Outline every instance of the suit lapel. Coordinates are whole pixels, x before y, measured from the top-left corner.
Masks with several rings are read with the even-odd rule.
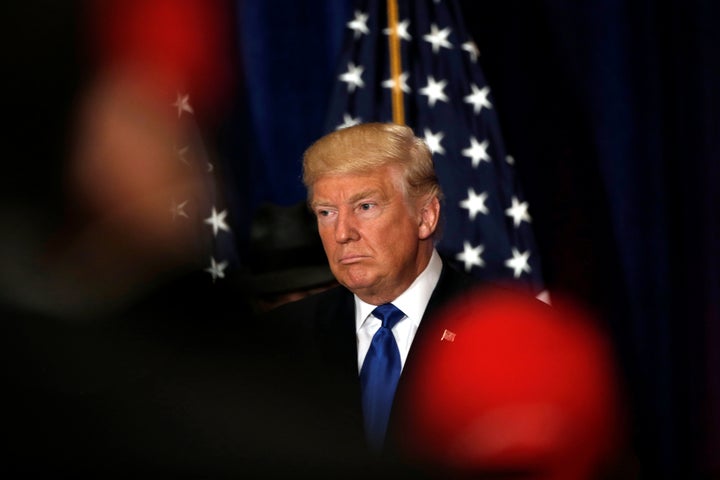
[[[444,262],[442,271],[437,285],[432,294],[406,360],[396,393],[388,433],[388,441],[387,450],[391,451],[397,448],[397,442],[402,432],[398,431],[397,420],[398,413],[407,402],[412,402],[412,398],[407,397],[405,385],[412,379],[416,380],[422,372],[417,371],[416,360],[426,348],[450,347],[450,345],[443,345],[443,334],[445,327],[441,314],[443,309],[450,302],[458,299],[461,294],[478,284],[476,280],[453,269]]]
[[[414,363],[413,359],[418,355],[413,353],[422,349],[424,345],[441,341],[444,329],[438,314],[446,305],[464,291],[476,284],[474,280],[454,270],[444,262],[438,283],[431,296],[406,361],[402,378],[408,370],[413,368]]]

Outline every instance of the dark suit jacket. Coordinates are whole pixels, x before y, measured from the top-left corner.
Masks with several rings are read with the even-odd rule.
[[[263,319],[265,327],[270,330],[266,338],[270,338],[281,376],[294,395],[298,392],[306,401],[303,407],[335,426],[331,442],[344,442],[354,449],[365,449],[358,368],[354,300],[352,293],[342,286],[318,294],[280,307],[271,312]],[[404,373],[413,368],[413,349],[417,342],[422,342],[424,337],[443,334],[441,325],[434,325],[435,315],[444,305],[479,283],[471,277],[455,269],[444,262],[439,281],[432,294],[404,367]],[[326,432],[317,432],[319,437],[327,438]],[[397,390],[402,389],[402,376]]]

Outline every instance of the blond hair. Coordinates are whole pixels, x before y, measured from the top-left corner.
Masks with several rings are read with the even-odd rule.
[[[311,198],[313,185],[320,177],[328,175],[357,174],[369,173],[379,168],[389,166],[399,166],[402,173],[403,184],[402,188],[408,199],[434,196],[442,199],[442,192],[433,166],[431,153],[426,143],[421,139],[415,136],[411,128],[393,123],[364,123],[334,131],[324,136],[311,145],[303,154],[303,181]]]

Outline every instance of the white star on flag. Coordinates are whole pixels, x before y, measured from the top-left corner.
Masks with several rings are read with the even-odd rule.
[[[182,95],[178,91],[176,101],[171,105],[176,107],[178,111],[178,118],[180,118],[183,112],[187,112],[193,115],[194,111],[189,102],[189,94]]]
[[[471,144],[470,147],[462,150],[462,155],[468,157],[472,159],[472,165],[475,169],[479,164],[481,160],[483,161],[490,162],[491,160],[490,156],[487,153],[487,149],[490,143],[486,140],[479,144],[474,136],[471,136],[470,141]]]
[[[224,271],[226,267],[227,269],[228,263],[227,261],[216,262],[215,258],[211,256],[211,262],[210,266],[203,271],[210,273],[212,277],[213,283],[215,282],[217,278],[224,278],[225,276]]]
[[[531,272],[531,268],[528,261],[530,255],[530,251],[526,251],[521,254],[514,246],[512,249],[512,258],[505,261],[505,266],[513,270],[513,274],[514,278],[519,278],[523,272],[529,273]]]
[[[461,48],[469,53],[472,62],[475,63],[480,54],[479,50],[477,46],[474,41],[469,41],[462,44]]]
[[[343,122],[336,127],[336,130],[338,130],[359,124],[362,121],[360,117],[353,118],[352,116],[346,113],[344,114],[343,115]]]
[[[364,70],[364,66],[355,66],[354,62],[349,62],[347,71],[339,76],[339,79],[347,83],[347,87],[349,92],[354,92],[356,87],[362,88],[364,85],[362,78],[362,74]]]
[[[468,197],[459,203],[462,208],[468,209],[468,215],[470,220],[473,221],[478,213],[486,214],[490,213],[485,203],[488,197],[487,192],[483,192],[478,196],[471,186],[468,190]]]
[[[354,38],[357,39],[364,34],[369,34],[369,30],[367,24],[367,22],[369,15],[360,11],[356,10],[354,19],[350,21],[347,25],[354,33]]]
[[[395,29],[397,34],[400,39],[408,41],[412,40],[411,36],[408,32],[408,28],[410,24],[410,21],[406,19],[397,24],[397,28]],[[382,30],[385,35],[390,35],[392,29],[386,28]]]
[[[456,255],[456,259],[464,263],[465,272],[470,272],[473,266],[483,267],[485,265],[481,255],[484,250],[484,245],[479,245],[473,248],[470,242],[464,240],[463,247],[463,252],[461,252]]]
[[[212,226],[213,230],[213,235],[216,236],[219,230],[230,232],[230,228],[225,221],[225,217],[227,216],[227,210],[223,210],[222,212],[218,213],[216,210],[215,206],[213,206],[211,216],[205,219],[204,222]]]
[[[411,89],[407,83],[409,76],[409,72],[404,72],[399,75],[400,85],[400,89],[405,93],[411,93]],[[391,89],[395,87],[395,81],[393,77],[382,82],[382,87]]]
[[[437,100],[440,100],[447,103],[449,99],[443,90],[447,84],[447,81],[443,80],[436,82],[433,76],[429,76],[427,86],[421,89],[420,94],[428,96],[428,102],[430,107],[434,106]]]
[[[531,218],[528,213],[528,202],[520,202],[516,196],[512,196],[512,206],[504,211],[509,216],[513,218],[513,222],[515,229],[520,225],[522,221],[531,222]]]
[[[465,103],[473,104],[473,110],[475,114],[479,114],[483,107],[490,109],[492,106],[491,102],[487,98],[490,92],[488,85],[480,89],[474,84],[471,84],[472,93],[464,98]]]
[[[423,36],[423,39],[432,44],[433,53],[438,53],[441,47],[452,49],[452,45],[447,39],[451,32],[451,30],[449,27],[439,31],[437,25],[433,23],[431,26],[431,33]]]
[[[189,165],[189,162],[187,158],[187,154],[189,151],[190,147],[188,146],[183,146],[185,147],[176,148],[176,154],[178,158],[183,164],[188,165]]]
[[[180,203],[176,203],[173,199],[171,206],[170,211],[172,215],[172,219],[175,220],[179,216],[186,217],[184,218],[189,218],[188,214],[186,213],[184,209],[188,202],[187,200]]]
[[[424,128],[424,139],[430,150],[432,154],[438,153],[441,154],[445,154],[445,151],[441,143],[441,142],[445,134],[441,131],[434,133],[428,128]]]

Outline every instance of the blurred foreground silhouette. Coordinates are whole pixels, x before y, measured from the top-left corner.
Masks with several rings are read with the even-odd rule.
[[[403,414],[398,429],[406,434],[399,439],[401,449],[412,459],[440,478],[493,478],[562,479],[634,478],[632,463],[627,463],[626,422],[621,388],[612,351],[608,340],[587,313],[559,298],[549,307],[524,297],[502,292],[471,293],[445,310],[442,319],[444,331],[435,338],[417,347],[416,353],[423,365],[407,379],[397,406]]]

